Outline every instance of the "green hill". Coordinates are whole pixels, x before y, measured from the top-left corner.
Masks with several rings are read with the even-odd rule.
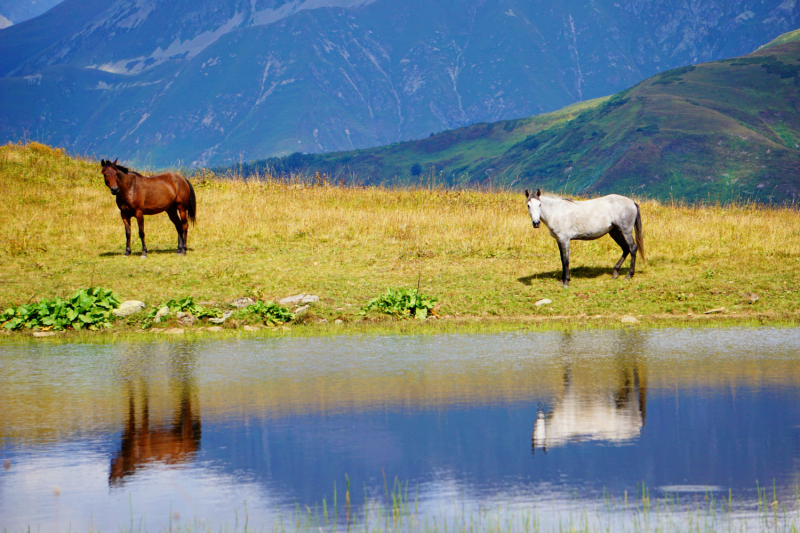
[[[450,185],[537,187],[574,193],[633,193],[664,199],[709,200],[752,199],[758,201],[794,201],[800,191],[800,36],[795,32],[784,35],[747,56],[674,69],[657,75],[612,97],[577,104],[556,112],[529,118],[476,125],[444,132],[425,139],[369,149],[318,155],[300,154],[245,165],[241,170],[249,172],[270,167],[279,172],[319,172],[339,179],[398,185],[435,182]]]

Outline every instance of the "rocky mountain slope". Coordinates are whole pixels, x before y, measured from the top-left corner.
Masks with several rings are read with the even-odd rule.
[[[158,166],[223,164],[297,152],[327,152],[387,144],[471,124],[534,115],[622,90],[646,77],[673,67],[745,54],[800,23],[800,8],[794,0],[563,0],[559,2],[508,0],[216,0],[67,0],[44,15],[0,31],[0,140],[31,138],[80,152]]]
[[[63,0],[0,0],[0,29],[22,22],[40,15],[44,13],[62,1]]]
[[[612,97],[570,106],[560,111],[525,119],[473,125],[420,140],[365,150],[321,155],[299,154],[244,166],[241,170],[248,173],[268,167],[280,173],[319,172],[337,180],[355,180],[366,183],[444,185],[536,187],[571,193],[597,194],[604,193],[638,194],[665,199],[725,201],[733,199],[766,202],[796,202],[800,197],[800,31],[794,31],[747,56],[675,69],[656,75]]]

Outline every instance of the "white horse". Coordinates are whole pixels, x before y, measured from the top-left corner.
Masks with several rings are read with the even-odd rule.
[[[583,201],[576,201],[549,195],[543,195],[540,189],[533,195],[526,189],[527,204],[534,228],[538,228],[541,221],[546,225],[550,233],[556,240],[559,246],[562,264],[562,285],[568,288],[570,277],[569,264],[570,240],[593,240],[609,234],[622,249],[622,256],[615,266],[612,275],[615,280],[618,276],[620,268],[627,256],[631,254],[630,269],[625,279],[630,279],[634,274],[637,251],[645,261],[641,215],[639,207],[632,199],[618,195],[610,195],[595,199]]]

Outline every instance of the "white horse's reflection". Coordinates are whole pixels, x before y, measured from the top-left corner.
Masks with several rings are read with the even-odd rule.
[[[534,425],[532,440],[532,450],[540,449],[544,451],[568,443],[598,441],[620,444],[633,440],[639,436],[645,423],[646,415],[646,380],[637,363],[621,367],[616,379],[607,385],[590,380],[577,380],[569,368],[565,371],[563,391],[550,412],[540,407]]]

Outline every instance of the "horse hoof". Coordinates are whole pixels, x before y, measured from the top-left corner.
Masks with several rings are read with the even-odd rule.
[[[619,275],[619,272],[617,271],[613,271],[612,274],[612,279],[617,279]]]
[[[125,257],[127,257],[131,255],[131,253],[130,252],[126,252],[122,255]]]
[[[628,273],[625,277],[625,278],[623,279],[628,280],[632,279],[633,275],[634,274]]]

